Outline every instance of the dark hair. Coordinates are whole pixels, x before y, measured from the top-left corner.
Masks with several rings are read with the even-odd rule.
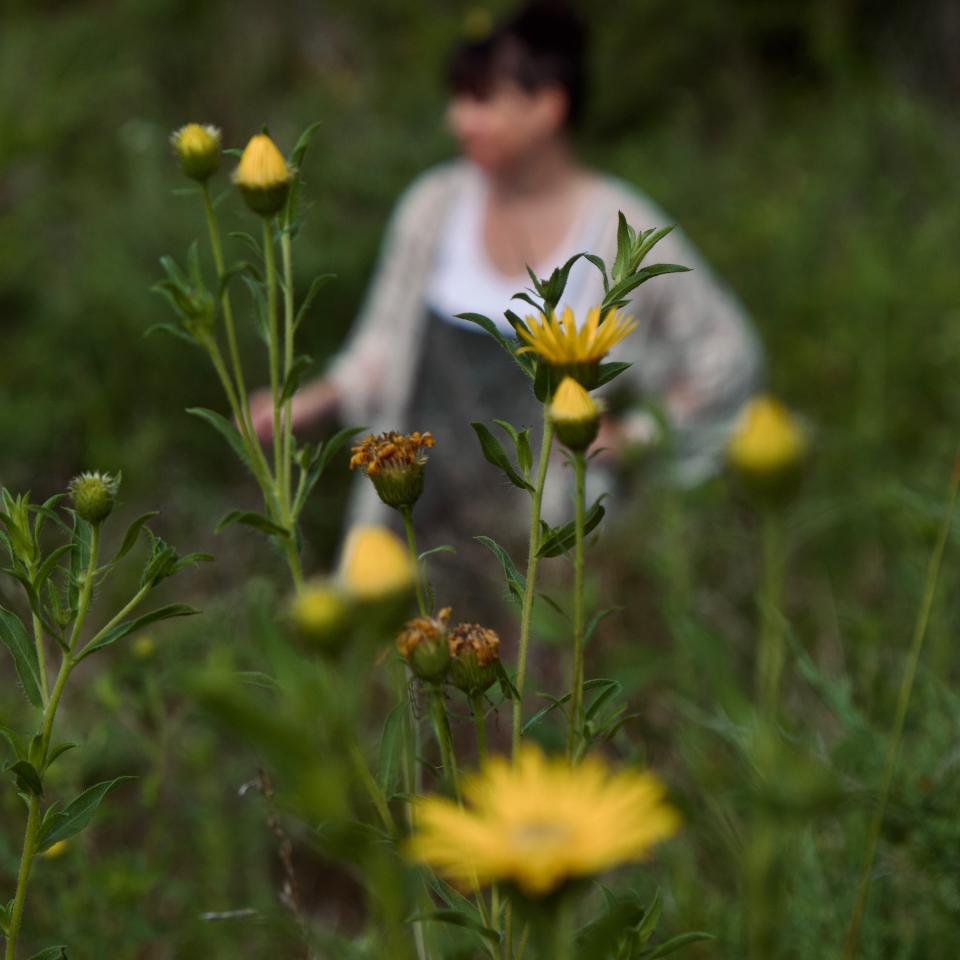
[[[572,125],[576,124],[582,113],[585,90],[585,58],[588,38],[586,24],[568,4],[557,0],[532,0],[511,17],[495,26],[487,36],[461,43],[448,62],[447,80],[451,91],[483,98],[489,96],[499,81],[509,80],[531,93],[548,86],[559,86],[567,95],[569,106],[567,121]]]

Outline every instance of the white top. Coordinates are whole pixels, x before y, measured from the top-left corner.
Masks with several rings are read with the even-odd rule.
[[[524,300],[511,300],[518,291],[531,288],[528,274],[507,276],[491,263],[483,240],[483,223],[489,190],[481,174],[470,166],[463,186],[454,199],[439,233],[425,293],[425,303],[438,317],[483,335],[482,329],[472,322],[458,318],[457,314],[468,312],[480,313],[490,318],[504,334],[513,336],[514,330],[503,314],[509,308],[522,317],[535,311]],[[539,278],[544,278],[573,255],[597,249],[606,224],[596,213],[595,185],[591,184],[580,200],[578,212],[562,241],[541,263],[530,265]],[[572,267],[560,309],[569,304],[579,318],[603,297],[603,288],[599,272],[589,261],[580,260]]]

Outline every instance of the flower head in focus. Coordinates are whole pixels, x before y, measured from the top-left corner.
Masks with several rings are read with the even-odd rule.
[[[182,171],[185,175],[201,183],[206,181],[219,170],[220,160],[221,132],[216,126],[190,123],[173,132],[170,139]]]
[[[449,644],[451,659],[449,675],[450,682],[469,696],[478,696],[487,690],[499,676],[500,666],[500,639],[495,631],[477,624],[460,623],[450,631]]]
[[[429,683],[440,683],[446,675],[451,659],[447,625],[452,609],[448,607],[439,611],[436,618],[421,616],[408,621],[398,636],[396,641],[398,650],[407,661],[416,676]]]
[[[598,431],[602,404],[593,398],[585,388],[573,377],[567,376],[562,381],[556,391],[550,404],[548,412],[560,441],[573,451],[583,451],[594,441]]]
[[[529,333],[521,329],[518,334],[525,344],[519,351],[536,353],[561,375],[571,376],[588,389],[595,387],[600,361],[637,326],[636,321],[620,311],[611,311],[602,319],[600,306],[591,307],[585,322],[579,329],[572,309],[567,305],[559,318],[553,311],[546,317],[528,315],[525,320]]]
[[[71,480],[68,489],[74,508],[79,516],[95,527],[109,516],[114,507],[120,482],[120,474],[112,475],[96,471],[82,473]]]
[[[243,152],[238,166],[233,174],[233,181],[240,189],[249,207],[263,216],[272,217],[281,210],[285,202],[293,174],[283,155],[268,135],[261,133],[251,138]]]
[[[537,747],[528,744],[513,765],[503,757],[492,758],[478,774],[463,781],[464,807],[442,797],[423,798],[416,807],[416,831],[408,845],[408,855],[415,861],[426,863],[462,888],[493,882],[510,882],[528,897],[546,896],[569,880],[594,876],[623,863],[643,859],[656,843],[673,835],[679,827],[679,814],[666,802],[664,786],[652,775],[633,771],[614,772],[601,759],[589,758],[573,768],[564,759],[547,759]]]
[[[423,488],[423,469],[427,461],[425,450],[434,446],[434,439],[430,432],[405,434],[392,431],[378,435],[370,435],[353,447],[350,468],[364,467],[382,501],[388,505],[399,509],[410,507],[418,500]]]

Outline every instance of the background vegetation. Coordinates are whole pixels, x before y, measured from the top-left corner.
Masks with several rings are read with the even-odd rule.
[[[641,186],[677,220],[746,303],[769,350],[771,387],[812,422],[817,440],[813,471],[791,514],[787,612],[794,630],[787,709],[796,755],[769,758],[750,738],[744,718],[753,658],[756,519],[721,479],[697,491],[666,490],[642,467],[629,524],[619,523],[595,590],[602,604],[639,597],[598,632],[606,676],[620,676],[639,715],[613,747],[626,758],[642,753],[664,771],[685,808],[688,830],[637,883],[664,887],[667,926],[718,934],[697,956],[742,956],[742,864],[755,855],[753,825],[770,816],[791,845],[785,901],[765,904],[785,957],[838,956],[919,593],[955,450],[960,379],[958,119],[960,17],[949,0],[811,2],[610,0],[595,23],[592,108],[581,141],[587,158]],[[373,0],[335,3],[159,0],[10,2],[0,34],[0,312],[4,325],[0,474],[6,486],[48,496],[82,468],[123,469],[123,514],[162,507],[158,527],[186,549],[212,549],[219,561],[191,579],[204,621],[158,628],[155,644],[115,651],[67,705],[92,732],[85,750],[57,774],[79,785],[134,771],[141,779],[112,800],[93,831],[38,873],[26,941],[54,929],[82,957],[259,957],[284,927],[276,859],[262,799],[238,788],[256,775],[257,758],[185,695],[187,675],[209,658],[256,665],[264,627],[258,617],[279,567],[255,533],[233,529],[213,539],[210,517],[254,497],[226,451],[183,408],[221,404],[203,358],[179,342],[143,333],[167,317],[165,304],[148,293],[164,251],[181,252],[202,227],[169,154],[167,134],[186,120],[217,122],[234,147],[265,122],[285,149],[310,120],[324,121],[304,170],[312,203],[297,262],[308,272],[335,271],[304,336],[317,359],[334,349],[356,313],[393,200],[418,171],[452,153],[442,126],[442,58],[476,13],[467,4]],[[958,612],[956,543],[948,557],[881,849],[862,955],[877,958],[955,957],[960,949],[960,842],[955,633]],[[310,907],[349,928],[351,909],[344,878],[315,857],[305,837],[296,857]],[[343,492],[327,487],[312,501],[308,569],[323,565],[335,545]],[[0,878],[14,875],[20,837],[0,828]],[[204,911],[254,910],[260,919],[203,920]],[[15,694],[0,693],[0,719],[16,716]],[[11,789],[0,792],[0,823],[18,802]],[[478,454],[465,429],[463,454]]]

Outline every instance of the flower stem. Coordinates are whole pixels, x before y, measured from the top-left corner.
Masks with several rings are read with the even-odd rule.
[[[276,257],[273,238],[273,219],[264,217],[262,225],[263,245],[267,291],[267,326],[271,395],[273,403],[273,429],[274,473],[277,497],[281,508],[285,513],[287,505],[284,499],[284,490],[282,479],[284,475],[283,462],[283,439],[281,429],[281,408],[279,400],[281,390],[280,375],[280,350],[277,308],[277,274]]]
[[[583,729],[584,647],[584,583],[585,493],[586,461],[583,451],[574,452],[575,492],[575,531],[574,586],[573,659],[569,730],[567,749],[568,758],[572,764],[576,753],[577,741]]]
[[[443,696],[442,687],[438,684],[433,684],[430,691],[431,707],[435,732],[440,749],[444,773],[453,794],[459,803],[460,800],[458,773],[451,732]]]
[[[44,772],[57,711],[67,681],[76,662],[73,658],[73,652],[90,605],[99,552],[99,525],[93,525],[89,557],[78,602],[77,614],[71,631],[68,649],[63,653],[60,669],[49,697],[43,709],[38,760],[35,767],[42,778]],[[6,937],[5,960],[14,960],[24,908],[29,878],[36,850],[41,823],[39,795],[31,795],[14,899]]]
[[[283,384],[287,382],[294,360],[294,300],[292,258],[292,242],[288,224],[284,224],[281,234],[281,250],[283,270],[284,314],[283,365]],[[286,397],[282,406],[282,453],[283,475],[278,480],[282,485],[284,502],[291,505],[292,464],[293,441],[292,430],[292,395]]]
[[[782,598],[784,571],[784,553],[781,518],[773,508],[764,511],[762,523],[762,575],[758,601],[760,624],[760,638],[756,669],[757,701],[761,713],[767,720],[775,721],[779,712],[781,684],[785,653],[782,607]]]
[[[392,836],[397,835],[397,827],[382,790],[372,775],[357,743],[352,741],[349,748],[350,759],[358,778],[363,785],[386,830]]]
[[[858,894],[845,941],[843,956],[846,960],[852,960],[857,954],[860,928],[864,917],[878,842],[901,745],[905,721],[939,579],[944,551],[952,528],[960,485],[960,457],[955,462],[950,484],[947,508],[928,565],[924,590],[901,682],[891,736],[887,752],[879,802],[876,808],[868,837],[868,841],[858,887]]]
[[[403,519],[408,547],[416,573],[415,581],[417,602],[420,615],[424,617],[428,616],[427,608],[416,539],[412,516],[412,509],[409,505],[399,508]]]
[[[470,697],[471,709],[475,723],[477,742],[478,760],[481,765],[485,764],[487,760],[487,736],[486,721],[483,694]]]
[[[522,604],[518,658],[515,685],[518,695],[513,705],[512,730],[512,753],[514,758],[519,750],[522,728],[523,698],[530,637],[530,628],[535,592],[541,533],[540,519],[543,495],[553,438],[553,428],[545,405],[544,410],[544,423],[540,455],[535,484],[531,500],[529,544],[525,587]]]

